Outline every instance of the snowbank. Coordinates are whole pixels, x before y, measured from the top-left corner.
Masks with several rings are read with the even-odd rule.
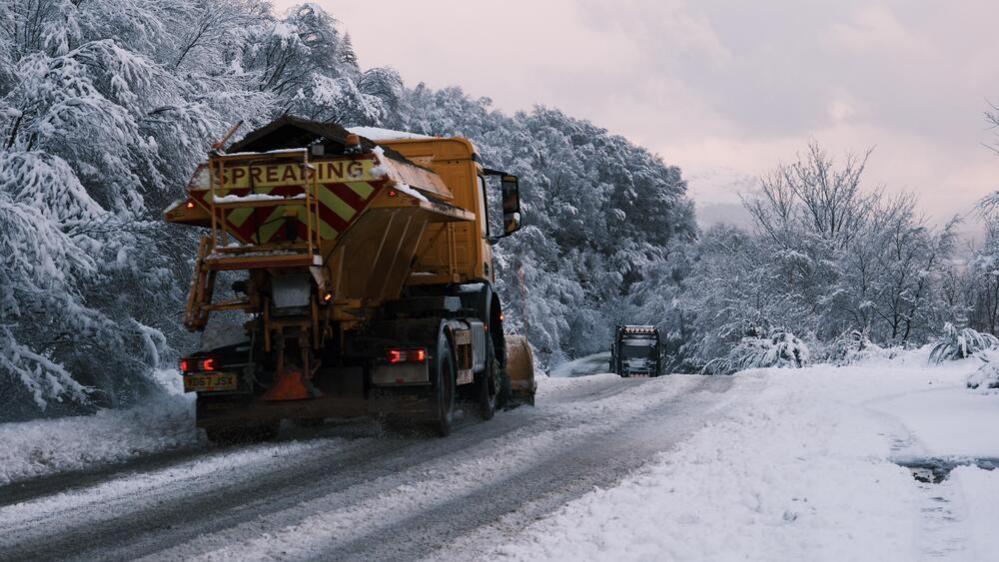
[[[86,469],[127,460],[147,454],[196,445],[199,439],[194,424],[193,402],[183,396],[171,396],[132,410],[118,411],[106,410],[93,415],[16,423],[0,424],[0,486],[27,479],[66,471]]]
[[[899,421],[906,429],[898,429],[896,436],[902,441],[897,444],[896,457],[999,457],[999,397],[977,393],[962,386],[952,386],[928,385],[922,389],[872,401],[869,405],[872,409],[888,414]]]
[[[610,352],[602,352],[559,364],[551,370],[551,377],[573,377],[589,375],[600,373],[605,373],[609,371],[611,354]]]
[[[933,493],[914,480],[910,471],[893,462],[903,442],[919,441],[923,434],[931,443],[966,433],[988,433],[982,428],[999,426],[999,404],[992,404],[992,418],[986,420],[984,407],[972,418],[962,419],[967,397],[980,398],[962,387],[972,363],[965,361],[930,368],[925,350],[891,361],[878,361],[842,368],[822,366],[801,370],[760,370],[739,374],[733,391],[741,398],[731,410],[675,449],[610,490],[596,490],[530,527],[517,540],[491,553],[519,560],[879,560],[912,560],[925,556],[922,517]],[[929,547],[947,553],[949,547],[974,560],[977,553],[997,553],[991,533],[999,492],[999,475],[974,468],[958,468],[953,478],[985,495],[963,508],[969,516],[949,524],[962,526],[960,547],[936,544]],[[914,403],[903,402],[904,421],[872,404],[893,405],[904,396],[918,396]],[[962,453],[983,453],[966,440]],[[919,425],[919,410],[928,414]]]
[[[968,530],[975,540],[967,559],[982,560],[995,560],[999,555],[999,535],[996,531],[996,522],[999,522],[999,470],[986,471],[976,467],[965,466],[954,469],[950,478],[955,481],[962,491],[967,504],[964,515]]]

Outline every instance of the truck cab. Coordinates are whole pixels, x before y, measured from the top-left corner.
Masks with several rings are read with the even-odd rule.
[[[473,143],[465,138],[407,138],[393,139],[387,131],[378,143],[400,154],[410,161],[433,171],[450,187],[454,197],[453,204],[474,215],[474,221],[460,223],[430,224],[417,253],[417,259],[408,283],[412,285],[437,285],[450,283],[495,282],[495,273],[492,262],[492,244],[520,229],[519,184],[516,176],[484,167]],[[498,180],[503,198],[502,221],[490,214],[488,191]],[[440,244],[441,237],[449,239],[449,244]]]

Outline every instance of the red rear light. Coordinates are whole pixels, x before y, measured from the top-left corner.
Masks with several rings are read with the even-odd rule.
[[[403,352],[400,350],[393,350],[395,349],[387,351],[387,358],[390,364],[396,364],[402,362],[402,356]]]
[[[215,358],[209,358],[201,361],[201,369],[204,371],[215,371],[217,367]]]
[[[190,372],[190,368],[191,364],[190,365],[190,360],[185,358],[180,361],[180,369],[182,373],[186,373]]]
[[[386,355],[387,359],[390,364],[409,363],[422,363],[426,361],[427,357],[426,349],[420,348],[418,349],[410,349],[406,350],[402,349],[389,349]]]

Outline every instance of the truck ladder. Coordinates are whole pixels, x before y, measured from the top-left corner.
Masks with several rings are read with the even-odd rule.
[[[274,153],[214,155],[209,159],[209,192],[207,200],[211,219],[210,247],[205,260],[205,267],[211,270],[241,270],[263,268],[305,267],[317,265],[321,240],[319,215],[318,180],[315,168],[310,163],[307,149],[278,151]],[[233,187],[227,183],[226,164],[248,166],[281,163],[300,166],[300,173],[303,180],[303,195],[293,197],[271,197],[256,191],[252,179],[248,178],[251,192],[248,197],[220,198],[219,193],[228,194]],[[286,216],[276,220],[302,220],[303,213],[306,235],[303,241],[264,243],[232,243],[236,239],[228,226],[227,214],[243,208],[252,212],[258,209],[275,209],[279,207],[287,208]],[[298,207],[304,207],[305,213],[290,210]],[[265,195],[259,199],[252,196]]]
[[[208,312],[206,308],[211,302],[217,272],[206,269],[205,263],[211,244],[211,238],[206,236],[202,238],[195,263],[191,286],[185,311],[184,323],[186,328],[191,331],[198,331],[204,329],[208,319]]]

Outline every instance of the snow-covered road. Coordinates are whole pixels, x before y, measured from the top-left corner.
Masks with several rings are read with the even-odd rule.
[[[376,560],[432,557],[467,559],[514,538],[521,529],[598,487],[610,487],[657,455],[684,441],[730,406],[731,377],[672,376],[655,379],[621,379],[611,374],[569,379],[545,379],[536,406],[503,413],[487,424],[468,418],[449,439],[383,434],[377,424],[365,422],[294,432],[277,443],[222,449],[191,446],[78,475],[57,474],[0,487],[0,559],[165,559],[169,560],[338,559]]]
[[[449,439],[385,434],[374,421],[334,424],[311,430],[288,428],[277,443],[215,449],[191,438],[183,401],[144,420],[132,411],[103,416],[0,426],[0,478],[13,483],[0,487],[0,560],[54,559],[247,560],[646,560],[999,560],[995,521],[999,519],[999,396],[965,389],[964,380],[977,360],[929,365],[925,350],[840,368],[822,365],[800,370],[756,370],[729,377],[683,376],[628,380],[605,374],[542,379],[537,406],[500,413],[488,424],[468,417]],[[595,356],[563,370],[577,376],[605,361]]]

